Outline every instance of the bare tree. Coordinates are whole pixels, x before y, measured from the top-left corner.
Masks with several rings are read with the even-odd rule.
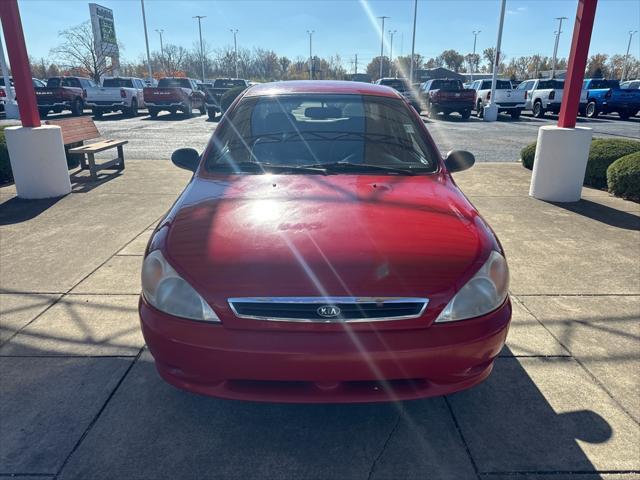
[[[56,58],[61,67],[72,70],[81,71],[90,76],[98,83],[102,76],[112,71],[112,66],[106,62],[105,52],[97,51],[94,42],[92,27],[88,20],[76,26],[62,31],[58,35],[62,40],[61,44],[51,50],[50,54]]]

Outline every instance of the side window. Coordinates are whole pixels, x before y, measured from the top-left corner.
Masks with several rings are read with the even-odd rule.
[[[529,88],[529,83],[531,83],[527,81],[520,84],[517,89],[520,90],[528,90]]]

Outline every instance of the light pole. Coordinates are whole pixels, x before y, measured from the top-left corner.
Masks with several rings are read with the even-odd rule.
[[[239,78],[238,67],[237,45],[237,37],[238,29],[230,29],[230,31],[233,35],[234,41],[234,54],[235,74],[235,78]]]
[[[473,49],[472,60],[473,64],[471,66],[471,73],[470,80],[473,81],[473,77],[474,69],[477,68],[475,60],[476,50],[477,37],[480,32],[481,34],[481,31],[473,31],[474,38]]]
[[[204,62],[203,45],[202,38],[201,23],[201,19],[206,18],[206,16],[202,16],[196,15],[198,16],[191,17],[198,20],[199,33],[200,45],[200,55],[202,74],[202,81],[204,84],[205,78],[205,71]]]
[[[506,4],[506,0],[502,0],[499,21],[499,25],[495,51],[495,55],[492,75],[491,90],[489,104],[484,108],[483,115],[483,120],[491,122],[497,120],[498,114],[498,107],[495,101],[495,94],[498,70],[500,62],[501,50],[501,44]]]
[[[159,35],[160,39],[161,55],[161,64],[163,71],[165,70],[164,59],[163,40],[163,36],[164,30],[162,29],[155,29],[155,30]]]
[[[635,30],[633,31],[629,31],[629,39],[625,57],[624,59],[624,63],[623,70],[621,77],[621,81],[624,81],[626,74],[627,67],[629,59],[629,55],[630,47],[633,35],[639,31]]]
[[[393,77],[392,71],[393,73],[393,38],[395,33],[397,33],[397,30],[390,30],[388,31],[390,38],[390,51],[389,60],[390,58],[389,75]]]
[[[391,17],[385,16],[381,16],[376,18],[380,18],[382,23],[381,28],[381,38],[380,57],[380,61],[379,78],[382,78],[383,74],[383,70],[384,42],[384,27],[385,19]]]
[[[148,71],[149,79],[150,84],[152,85],[153,79],[152,69],[151,64],[149,48],[148,34],[147,30],[146,19],[144,4],[144,0],[141,0],[141,4],[144,30],[146,50]]]
[[[556,63],[559,40],[560,36],[562,32],[562,22],[568,18],[566,17],[557,17],[554,19],[559,20],[559,25],[556,35],[555,43],[552,62],[552,66],[551,79],[555,78]]]
[[[410,67],[409,82],[411,85],[413,82],[414,64],[415,42],[416,27],[417,9],[417,0],[414,0],[414,9],[413,24],[412,43],[410,63]]]
[[[314,32],[315,34],[315,30],[307,30],[307,32],[309,36],[309,79],[313,81],[313,66],[312,47],[312,37]]]

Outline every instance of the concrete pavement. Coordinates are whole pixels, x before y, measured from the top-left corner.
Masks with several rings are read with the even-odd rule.
[[[446,397],[386,405],[285,405],[227,401],[197,396],[172,388],[159,379],[139,331],[136,307],[141,259],[150,229],[167,210],[190,176],[166,162],[130,161],[125,171],[94,184],[82,176],[74,176],[74,193],[55,202],[26,202],[15,199],[12,187],[0,188],[0,477],[79,479],[198,479],[202,478],[435,479],[640,479],[640,205],[610,197],[604,192],[585,188],[582,202],[569,205],[550,204],[527,197],[530,173],[517,164],[481,164],[456,176],[456,181],[496,231],[502,241],[510,263],[514,319],[505,348],[488,380],[474,389]]]

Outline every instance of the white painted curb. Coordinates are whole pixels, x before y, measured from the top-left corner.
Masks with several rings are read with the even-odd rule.
[[[572,129],[553,126],[542,126],[539,131],[529,195],[541,200],[556,202],[575,202],[580,200],[592,136],[592,129],[584,127],[577,127]]]
[[[5,128],[5,134],[8,151],[18,197],[26,199],[37,199],[58,197],[63,196],[71,192],[71,186],[60,126],[46,125],[37,128],[16,126]]]

